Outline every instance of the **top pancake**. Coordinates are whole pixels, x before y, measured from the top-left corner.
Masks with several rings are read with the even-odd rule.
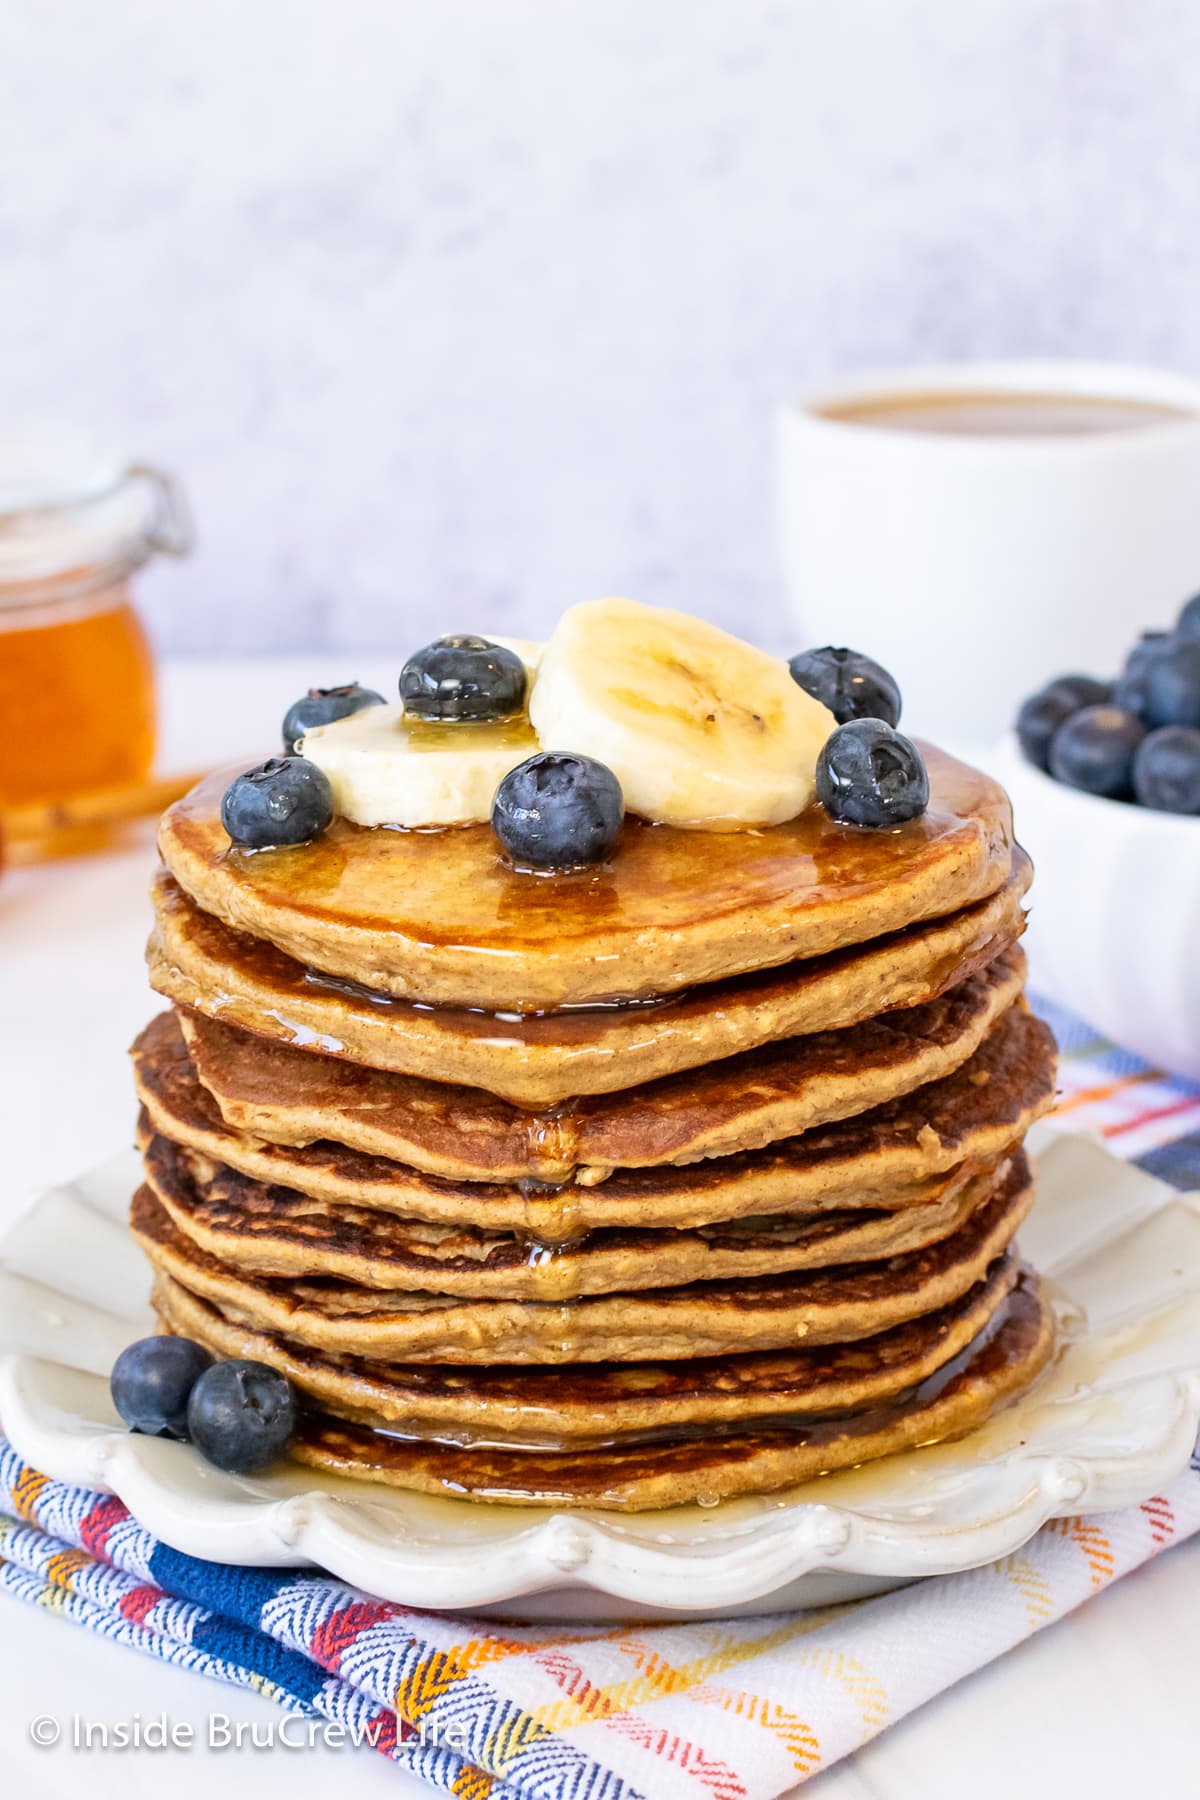
[[[259,852],[234,850],[220,822],[220,801],[231,772],[209,776],[164,815],[158,841],[165,864],[197,905],[235,927],[273,943],[304,965],[383,992],[437,1004],[532,1012],[660,994],[836,950],[957,911],[992,893],[1008,879],[1013,867],[1011,812],[1003,789],[984,775],[931,748],[925,748],[932,797],[925,815],[892,831],[870,831],[838,825],[817,805],[780,827],[741,832],[686,831],[629,818],[608,864],[551,875],[516,871],[507,863],[489,826],[473,826],[433,832],[359,828],[339,819],[313,844]]]

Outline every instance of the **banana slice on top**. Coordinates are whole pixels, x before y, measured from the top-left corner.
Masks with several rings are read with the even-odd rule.
[[[703,621],[678,612],[615,598],[578,604],[564,614],[546,646],[529,697],[530,718],[542,749],[585,754],[607,765],[619,779],[628,809],[650,820],[685,827],[731,830],[780,823],[797,815],[813,801],[816,758],[837,723],[831,712],[797,686],[783,662]]]
[[[336,813],[362,826],[392,825],[416,828],[488,822],[496,789],[505,776],[540,747],[525,716],[499,721],[430,722],[406,717],[402,705],[373,706],[342,720],[310,730],[301,741],[300,753],[323,770],[332,785]]]

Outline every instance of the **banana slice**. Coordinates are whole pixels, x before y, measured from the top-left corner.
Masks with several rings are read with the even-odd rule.
[[[813,801],[816,758],[836,724],[832,713],[797,686],[784,663],[703,621],[621,598],[582,603],[565,612],[547,644],[530,694],[529,715],[542,748],[586,754],[607,765],[620,781],[628,808],[650,820],[685,827],[731,830],[780,823],[795,816]]]
[[[405,717],[402,705],[376,706],[306,733],[299,752],[323,770],[332,784],[336,813],[362,826],[426,827],[488,822],[496,787],[507,773],[538,750],[538,742],[526,717],[494,722],[431,723]]]

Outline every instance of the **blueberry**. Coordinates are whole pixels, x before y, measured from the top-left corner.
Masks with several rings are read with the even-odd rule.
[[[526,700],[527,676],[524,664],[515,652],[478,636],[462,635],[441,638],[412,655],[402,669],[399,686],[406,713],[428,720],[485,720],[507,718],[522,711]]]
[[[369,707],[385,704],[383,696],[356,683],[330,688],[310,688],[305,696],[295,701],[285,715],[282,727],[284,755],[296,755],[298,742],[308,730],[334,722]]]
[[[892,726],[897,723],[901,712],[901,695],[895,680],[882,666],[863,654],[843,647],[828,646],[800,653],[789,661],[790,673],[799,686],[831,711],[839,724],[865,717],[877,718]]]
[[[202,1346],[188,1339],[169,1336],[151,1336],[132,1343],[118,1356],[111,1374],[110,1389],[114,1405],[124,1422],[137,1432],[158,1437],[186,1439],[189,1396],[198,1378],[212,1365],[213,1358]]]
[[[1110,703],[1138,716],[1146,723],[1149,703],[1149,672],[1152,666],[1175,649],[1181,641],[1174,632],[1149,631],[1143,633],[1127,657],[1123,672],[1113,687]]]
[[[1146,733],[1138,718],[1113,705],[1086,708],[1074,714],[1055,734],[1050,749],[1050,771],[1057,780],[1094,794],[1116,798],[1127,797],[1131,790],[1133,756]]]
[[[234,844],[253,849],[299,844],[312,840],[327,828],[334,815],[333,792],[327,776],[314,763],[301,757],[273,758],[238,776],[226,791],[221,806],[222,823]]]
[[[1200,814],[1200,729],[1173,725],[1150,732],[1138,747],[1133,760],[1133,782],[1136,798],[1143,806],[1175,813]]]
[[[1069,693],[1046,688],[1026,699],[1018,713],[1016,723],[1017,736],[1025,757],[1038,768],[1048,770],[1050,746],[1055,733],[1080,707]]]
[[[1147,678],[1147,666],[1144,660],[1140,665],[1127,668],[1114,684],[1111,699],[1111,705],[1144,721],[1147,704],[1148,683]]]
[[[567,868],[601,861],[611,852],[619,835],[624,813],[623,793],[616,777],[605,765],[584,756],[544,751],[531,757],[510,772],[499,785],[492,807],[492,825],[505,851],[518,865],[538,869]]]
[[[265,1468],[283,1452],[295,1430],[297,1407],[291,1384],[282,1373],[258,1361],[232,1359],[214,1364],[197,1380],[188,1403],[187,1424],[189,1436],[210,1464],[231,1473],[248,1474]]]
[[[925,811],[929,798],[928,776],[922,758],[912,742],[881,720],[870,718],[847,722],[833,732],[821,750],[816,769],[816,794],[829,816],[841,823],[870,827],[892,826],[914,819]]]
[[[1138,675],[1144,675],[1144,704],[1141,711],[1146,723],[1153,728],[1171,725],[1200,726],[1200,640],[1180,638],[1165,644],[1159,653],[1150,657]]]
[[[1077,710],[1087,706],[1107,704],[1111,698],[1112,684],[1087,675],[1072,674],[1056,678],[1050,682],[1042,692],[1061,694],[1072,700]]]
[[[1174,634],[1159,630],[1143,632],[1126,659],[1125,674],[1132,674],[1147,664],[1174,641]]]
[[[1189,600],[1181,610],[1176,628],[1183,637],[1190,639],[1200,639],[1200,593]]]

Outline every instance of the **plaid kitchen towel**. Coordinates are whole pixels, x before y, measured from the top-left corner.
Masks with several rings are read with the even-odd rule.
[[[1054,1129],[1089,1131],[1101,1136],[1110,1150],[1184,1191],[1200,1190],[1200,1085],[1171,1077],[1101,1037],[1079,1019],[1035,995],[1031,1003],[1054,1029],[1060,1048],[1058,1104],[1049,1122]]]
[[[1137,1509],[1049,1524],[1017,1554],[995,1564],[843,1607],[714,1623],[609,1627],[517,1626],[442,1616],[386,1604],[319,1573],[241,1568],[198,1561],[157,1542],[114,1497],[52,1481],[27,1466],[0,1438],[0,1588],[135,1649],[256,1692],[383,1754],[448,1795],[487,1800],[773,1800],[1175,1542],[1200,1530],[1200,1462]],[[1098,1130],[1115,1149],[1182,1187],[1200,1186],[1200,1088],[1169,1081],[1046,1007],[1062,1044],[1064,1101],[1055,1126]]]
[[[186,1557],[155,1540],[113,1497],[51,1481],[28,1467],[0,1440],[0,1588],[133,1648],[268,1696],[288,1708],[344,1728],[343,1742],[364,1743],[461,1800],[772,1800],[1172,1544],[1200,1529],[1200,1467],[1194,1466],[1159,1496],[1119,1513],[1055,1522],[1004,1561],[840,1608],[710,1623],[579,1628],[502,1626],[387,1605],[319,1573],[227,1567]]]

